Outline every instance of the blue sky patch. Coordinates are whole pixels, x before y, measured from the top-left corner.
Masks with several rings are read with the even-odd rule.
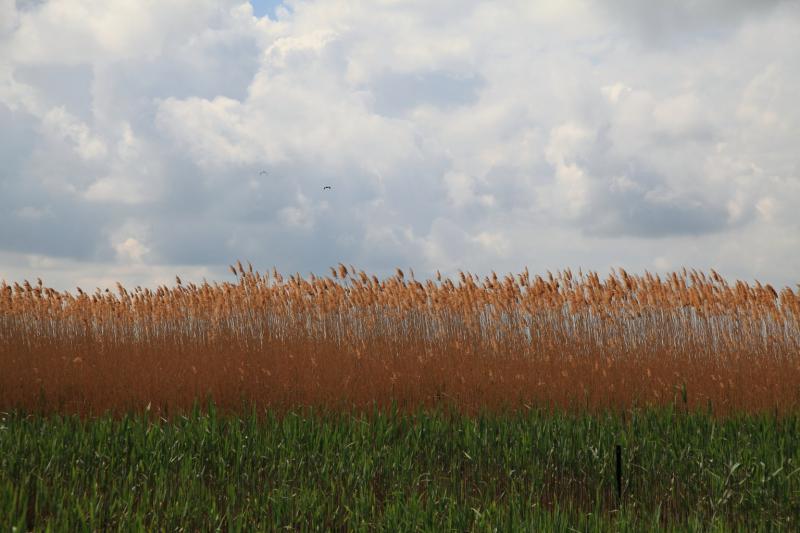
[[[277,18],[275,12],[277,7],[282,4],[282,0],[251,0],[255,16],[260,18],[266,15],[273,19]]]

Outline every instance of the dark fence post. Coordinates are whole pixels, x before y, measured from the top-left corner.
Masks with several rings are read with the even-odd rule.
[[[621,453],[622,449],[621,445],[617,444],[615,448],[616,456],[616,488],[618,500],[620,507],[622,502],[621,498],[622,496],[622,455]]]

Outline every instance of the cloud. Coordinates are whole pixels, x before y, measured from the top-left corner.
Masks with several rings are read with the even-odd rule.
[[[16,28],[18,24],[18,20],[19,16],[15,4],[15,0],[0,0],[0,39],[2,37]]]
[[[507,4],[475,1],[357,3],[341,1],[292,0],[270,12],[243,0],[151,2],[95,1],[6,2],[0,1],[0,254],[0,274],[16,276],[39,270],[70,286],[70,278],[133,281],[173,279],[174,274],[223,275],[225,266],[237,258],[290,271],[320,273],[340,261],[383,274],[405,265],[423,273],[576,267],[650,269],[697,266],[745,277],[767,276],[775,283],[793,283],[799,267],[800,160],[796,154],[800,117],[794,89],[800,84],[800,52],[795,44],[800,18],[797,3],[708,0],[649,6],[630,1]]]
[[[85,160],[101,159],[106,155],[107,149],[103,140],[93,135],[88,126],[75,118],[63,108],[59,107],[49,110],[42,118],[42,124],[45,134],[54,136],[70,143],[78,155]]]
[[[138,263],[141,263],[144,256],[149,252],[149,248],[144,245],[136,239],[132,238],[128,238],[114,247],[120,260],[126,261],[130,261]]]
[[[428,105],[445,109],[460,106],[467,106],[476,102],[483,80],[475,74],[467,77],[461,77],[441,71],[409,73],[389,72],[380,75],[366,88],[372,96],[374,109],[378,114],[388,116],[402,116],[420,105]]]
[[[601,4],[607,9],[611,17],[632,30],[633,34],[649,45],[658,46],[673,46],[699,40],[712,40],[719,37],[721,33],[730,32],[748,21],[768,16],[777,8],[791,4],[790,0],[677,0],[670,2],[649,4],[631,0],[604,0]]]

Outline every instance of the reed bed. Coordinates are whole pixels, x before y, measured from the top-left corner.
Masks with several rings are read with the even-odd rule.
[[[717,274],[683,270],[663,277],[654,274],[632,275],[619,268],[602,280],[597,273],[564,271],[535,277],[526,271],[516,275],[478,277],[471,274],[417,281],[411,271],[380,279],[341,264],[325,277],[260,273],[237,262],[234,282],[187,284],[149,288],[62,292],[27,282],[0,285],[0,410],[19,409],[91,415],[145,410],[163,416],[188,411],[198,398],[210,398],[223,410],[237,410],[244,404],[281,410],[303,407],[352,410],[394,407],[408,411],[444,404],[464,412],[541,408],[598,411],[676,404],[687,410],[707,409],[719,415],[741,412],[787,413],[800,407],[800,291],[738,281],[730,283]]]

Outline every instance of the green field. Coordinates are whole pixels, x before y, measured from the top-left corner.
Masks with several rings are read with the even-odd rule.
[[[797,531],[800,526],[800,415],[746,415],[722,419],[709,413],[687,413],[669,409],[628,411],[623,415],[570,415],[560,412],[532,411],[468,417],[440,410],[404,415],[391,411],[360,416],[293,411],[282,416],[221,414],[211,407],[169,420],[141,416],[80,418],[7,413],[0,416],[0,528],[4,530],[206,530],[245,531],[259,530],[592,531],[700,530],[705,531]],[[616,495],[616,443],[622,446],[622,500]]]

